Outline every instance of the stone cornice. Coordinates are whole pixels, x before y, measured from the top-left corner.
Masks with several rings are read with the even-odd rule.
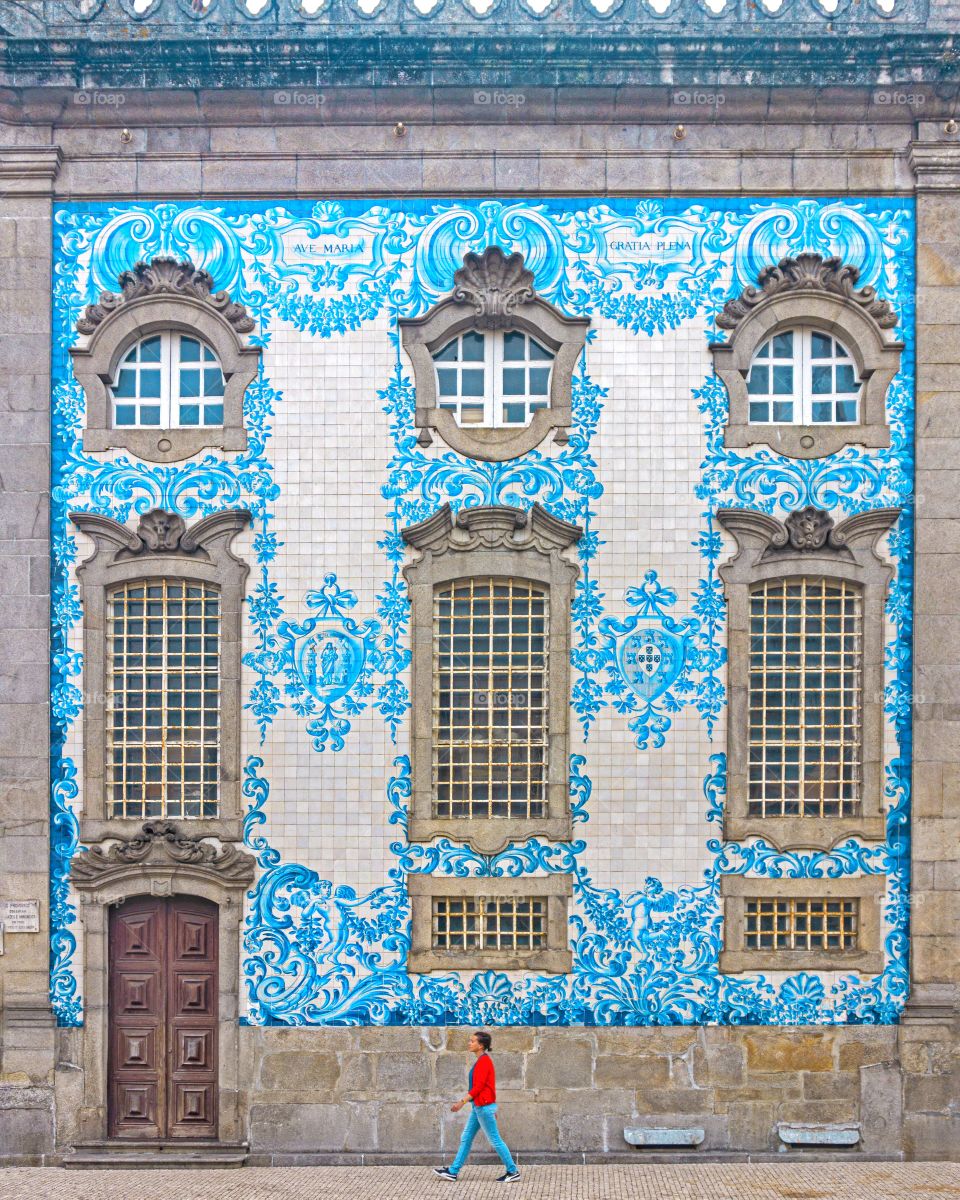
[[[916,178],[916,191],[921,192],[956,192],[960,187],[960,136],[956,136],[953,142],[938,142],[916,141],[909,146],[909,162]]]
[[[38,148],[13,148],[0,150],[0,193],[7,195],[40,196],[52,196],[54,183],[59,173],[62,161],[62,154],[58,146]]]

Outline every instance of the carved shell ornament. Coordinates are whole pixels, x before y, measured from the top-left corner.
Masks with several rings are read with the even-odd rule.
[[[771,545],[781,547],[788,545],[793,549],[803,551],[819,550],[828,545],[832,548],[840,548],[844,543],[843,537],[836,534],[833,520],[827,512],[812,506],[792,512],[785,519],[783,532],[771,539]]]
[[[516,307],[535,299],[534,274],[524,266],[522,253],[514,252],[507,256],[499,246],[488,246],[481,256],[471,252],[465,255],[463,267],[455,272],[453,298],[458,302],[471,304],[475,309],[477,327],[490,330],[511,328]]]
[[[180,261],[168,256],[157,256],[149,262],[139,260],[132,269],[121,272],[118,279],[121,289],[119,294],[107,291],[102,292],[97,303],[88,306],[77,322],[76,328],[80,334],[92,334],[107,317],[127,304],[145,297],[170,295],[198,300],[208,305],[227,321],[239,335],[253,332],[255,324],[243,305],[232,301],[226,291],[213,292],[214,282],[210,273],[196,267],[188,258]]]
[[[147,550],[155,552],[162,551],[174,551],[178,549],[181,539],[186,531],[186,524],[181,516],[158,508],[143,514],[138,524],[137,533]]]
[[[879,298],[873,287],[855,288],[860,274],[856,267],[836,257],[825,258],[814,252],[803,252],[795,258],[784,258],[777,265],[764,268],[758,276],[759,288],[747,287],[739,297],[728,301],[715,321],[720,328],[734,330],[749,313],[774,297],[796,290],[818,290],[839,296],[852,303],[874,319],[881,328],[892,329],[897,325],[898,318],[888,301]]]

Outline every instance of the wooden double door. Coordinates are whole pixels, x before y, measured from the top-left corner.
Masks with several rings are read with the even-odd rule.
[[[111,911],[109,935],[109,1014],[108,1093],[109,1136],[116,1138],[162,1139],[217,1138],[218,934],[218,906],[200,898],[178,896],[166,898],[134,898]]]

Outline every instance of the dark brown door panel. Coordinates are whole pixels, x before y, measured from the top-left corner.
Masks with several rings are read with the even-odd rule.
[[[217,1137],[217,1091],[218,921],[216,905],[194,897],[137,898],[112,911],[110,926],[109,1134],[114,1138]]]

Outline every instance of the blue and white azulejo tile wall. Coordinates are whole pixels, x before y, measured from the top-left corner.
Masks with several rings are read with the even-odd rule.
[[[245,839],[260,868],[246,914],[242,966],[247,1022],[258,1024],[606,1024],[894,1022],[906,995],[913,500],[913,209],[906,199],[717,200],[263,202],[59,205],[55,215],[54,512],[52,847],[53,1000],[61,1024],[82,1023],[82,947],[69,874],[82,808],[82,615],[75,570],[86,551],[65,513],[84,508],[127,521],[159,505],[190,519],[241,504],[253,512],[252,530],[236,547],[251,563],[243,646]],[[533,839],[488,858],[449,841],[412,846],[404,834],[409,793],[410,639],[400,530],[444,505],[533,504],[584,527],[573,611],[570,778],[575,840],[560,844]],[[782,516],[809,503],[841,516],[896,504],[904,513],[883,548],[897,568],[888,604],[885,677],[887,838],[881,845],[851,839],[828,852],[781,851],[756,838],[738,845],[721,840],[725,774],[725,609],[717,567],[730,553],[713,515],[729,504]],[[906,353],[887,400],[892,446],[803,461],[722,445],[727,400],[708,353],[718,311],[772,262],[804,250],[842,257],[899,312]],[[67,355],[78,314],[134,262],[160,254],[188,257],[255,317],[263,370],[245,398],[250,448],[239,455],[208,452],[167,467],[81,449],[85,404]],[[574,377],[574,426],[564,447],[549,441],[516,461],[484,464],[415,440],[412,370],[399,344],[397,319],[420,315],[449,292],[465,252],[495,244],[522,251],[541,295],[568,314],[592,319],[586,347]],[[873,979],[840,973],[720,976],[722,873],[794,878],[886,873],[885,971]],[[410,922],[405,880],[410,872],[462,876],[573,873],[570,975],[404,972]],[[303,623],[339,632],[350,659],[338,689],[309,689],[296,650]],[[673,669],[639,692],[621,675],[617,648],[633,629],[660,630],[676,649]]]

